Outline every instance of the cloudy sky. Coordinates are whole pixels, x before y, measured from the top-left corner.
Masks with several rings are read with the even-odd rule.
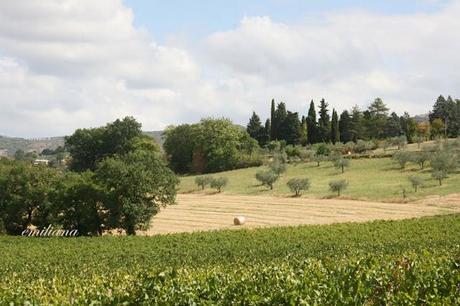
[[[0,135],[34,137],[65,135],[80,127],[94,127],[127,115],[132,115],[142,122],[145,130],[159,130],[168,125],[196,121],[205,116],[227,117],[240,124],[245,124],[254,109],[263,119],[268,116],[270,100],[285,101],[290,109],[306,114],[309,100],[325,99],[340,111],[356,104],[365,107],[378,95],[396,112],[426,113],[439,94],[460,96],[460,1],[420,0],[341,1],[285,0],[172,0],[168,1],[156,0],[49,0],[31,1],[1,0],[0,5]]]

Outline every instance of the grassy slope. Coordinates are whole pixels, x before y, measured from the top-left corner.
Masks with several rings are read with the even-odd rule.
[[[349,188],[342,194],[345,196],[360,199],[385,200],[402,199],[401,185],[405,187],[409,198],[417,198],[432,195],[443,195],[460,191],[460,176],[458,172],[450,175],[443,183],[441,187],[431,177],[430,169],[420,170],[417,165],[411,164],[404,170],[400,170],[395,162],[388,158],[379,159],[362,159],[352,160],[349,167],[344,174],[334,168],[331,162],[324,162],[318,167],[313,163],[289,165],[288,170],[275,185],[273,191],[261,186],[255,179],[255,173],[265,167],[243,169],[219,173],[213,176],[224,176],[229,178],[229,184],[225,189],[225,193],[230,194],[265,195],[276,195],[285,196],[291,194],[285,182],[294,177],[310,178],[311,188],[303,195],[309,197],[321,197],[334,196],[329,190],[328,183],[333,180],[346,179],[349,183]],[[182,177],[179,192],[185,193],[198,190],[194,183],[194,176]],[[425,180],[425,186],[415,194],[408,180],[410,175],[421,175]]]

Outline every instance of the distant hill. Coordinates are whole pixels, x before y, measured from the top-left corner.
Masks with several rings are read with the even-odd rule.
[[[13,156],[17,150],[22,150],[26,152],[34,151],[40,154],[45,148],[55,149],[59,146],[64,146],[64,136],[56,137],[33,139],[29,139],[14,137],[0,136],[0,155]],[[162,146],[163,142],[164,142],[161,137],[164,131],[146,131],[145,134],[152,137],[158,143]]]

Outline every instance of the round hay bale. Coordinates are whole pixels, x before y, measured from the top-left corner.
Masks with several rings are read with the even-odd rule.
[[[245,224],[246,220],[244,216],[238,216],[234,218],[234,225],[241,225]]]

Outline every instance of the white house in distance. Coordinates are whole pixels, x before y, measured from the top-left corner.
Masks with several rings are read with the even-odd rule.
[[[38,159],[34,160],[33,164],[36,165],[47,165],[49,164],[49,160],[43,159]]]
[[[7,157],[8,155],[8,150],[4,149],[0,149],[0,157]]]

